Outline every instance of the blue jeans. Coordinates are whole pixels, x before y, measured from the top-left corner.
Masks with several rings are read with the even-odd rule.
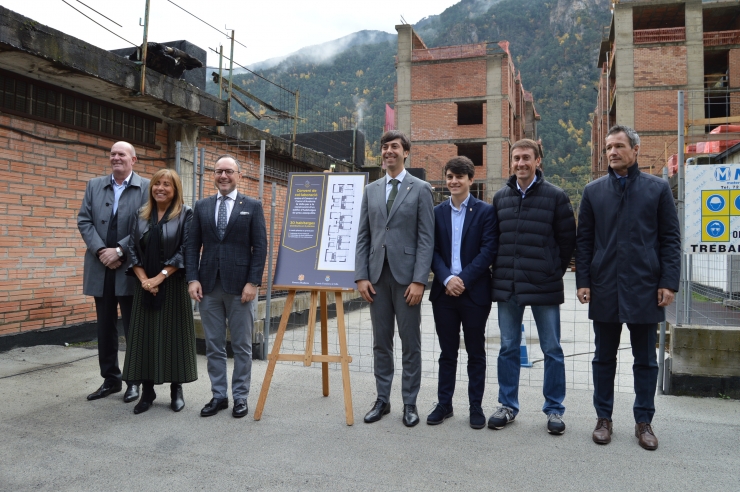
[[[545,306],[530,306],[537,326],[541,348],[544,354],[544,380],[543,393],[545,400],[542,411],[548,415],[553,413],[564,414],[565,408],[562,403],[565,397],[565,372],[563,351],[560,345],[560,316],[559,305],[549,305]],[[497,302],[501,338],[501,347],[498,359],[499,403],[513,409],[515,415],[519,412],[518,396],[520,369],[520,360],[521,328],[525,306],[517,305],[515,295],[507,302]]]

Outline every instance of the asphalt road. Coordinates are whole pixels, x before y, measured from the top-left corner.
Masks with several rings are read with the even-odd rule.
[[[95,350],[44,346],[14,350],[0,355],[0,490],[225,490],[248,489],[275,490],[413,490],[429,489],[468,490],[738,490],[740,479],[740,402],[717,399],[659,396],[654,426],[661,447],[652,453],[637,445],[631,408],[632,394],[616,393],[613,442],[601,447],[590,441],[595,420],[590,391],[568,389],[565,435],[547,435],[540,388],[524,386],[519,390],[522,410],[514,422],[501,431],[469,429],[466,388],[458,386],[454,417],[439,426],[427,426],[424,421],[436,398],[436,380],[424,377],[418,403],[423,423],[412,429],[402,426],[400,385],[395,381],[391,414],[371,426],[361,420],[375,398],[373,374],[363,372],[351,372],[355,426],[345,425],[340,371],[331,371],[331,396],[321,396],[321,370],[279,363],[261,422],[252,419],[267,363],[255,360],[249,416],[238,421],[226,410],[211,418],[200,418],[199,409],[211,398],[204,357],[198,356],[200,380],[185,386],[186,409],[176,415],[169,408],[169,388],[161,385],[153,408],[145,414],[133,415],[133,404],[122,403],[123,392],[91,403],[84,397],[100,384]],[[497,387],[488,385],[483,403],[488,416],[495,408]]]

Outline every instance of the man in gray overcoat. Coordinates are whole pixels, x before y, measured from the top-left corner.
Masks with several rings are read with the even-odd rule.
[[[88,401],[102,398],[122,390],[121,373],[118,361],[118,308],[120,307],[124,331],[127,336],[133,301],[135,277],[124,275],[130,264],[127,254],[131,225],[137,218],[139,208],[148,201],[149,179],[143,178],[132,171],[137,159],[134,147],[129,142],[117,142],[112,146],[110,154],[111,174],[92,179],[87,183],[84,197],[78,215],[78,228],[87,248],[84,260],[83,291],[85,295],[94,296],[97,315],[97,331],[100,369],[103,382],[99,388],[88,396]],[[130,402],[139,399],[139,382],[128,381],[124,401]]]
[[[434,251],[434,223],[432,190],[429,184],[413,176],[405,170],[404,163],[410,152],[410,141],[405,134],[394,130],[385,133],[381,139],[382,158],[387,170],[386,176],[368,185],[363,195],[356,250],[355,282],[362,297],[369,303],[373,330],[374,373],[376,378],[377,400],[363,420],[367,423],[376,422],[390,412],[390,394],[394,372],[393,341],[396,321],[402,345],[402,393],[404,408],[403,423],[409,428],[419,423],[416,401],[421,379],[421,301],[428,278]]]
[[[595,339],[595,352],[593,360],[594,404],[597,415],[597,424],[592,437],[597,444],[608,444],[611,440],[615,377],[622,324],[626,323],[629,330],[633,356],[635,434],[641,447],[650,450],[657,449],[658,442],[651,425],[655,409],[654,401],[658,371],[656,348],[657,323],[665,320],[665,307],[672,303],[679,287],[681,246],[680,228],[672,193],[667,181],[640,171],[637,162],[640,141],[637,133],[627,126],[614,126],[606,135],[606,153],[609,160],[608,174],[588,184],[584,189],[578,218],[576,264],[577,297],[581,303],[589,303],[589,318],[593,320]]]

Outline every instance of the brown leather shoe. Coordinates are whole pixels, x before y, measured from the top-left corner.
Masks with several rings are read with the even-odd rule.
[[[658,448],[658,440],[653,431],[650,424],[644,422],[640,422],[635,425],[635,435],[638,439],[639,445],[643,448],[647,450],[654,450]]]
[[[597,423],[592,435],[593,441],[598,444],[608,444],[611,442],[612,428],[612,423],[609,419],[605,418],[598,418]]]

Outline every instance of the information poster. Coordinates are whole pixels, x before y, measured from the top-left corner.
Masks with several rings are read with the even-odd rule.
[[[690,183],[685,192],[685,253],[714,253],[733,254],[740,253],[740,165],[694,165],[686,167],[686,183]]]
[[[308,289],[312,287],[354,289],[355,253],[362,197],[368,177],[367,173],[289,173],[285,217],[275,273],[274,285],[285,288]]]

